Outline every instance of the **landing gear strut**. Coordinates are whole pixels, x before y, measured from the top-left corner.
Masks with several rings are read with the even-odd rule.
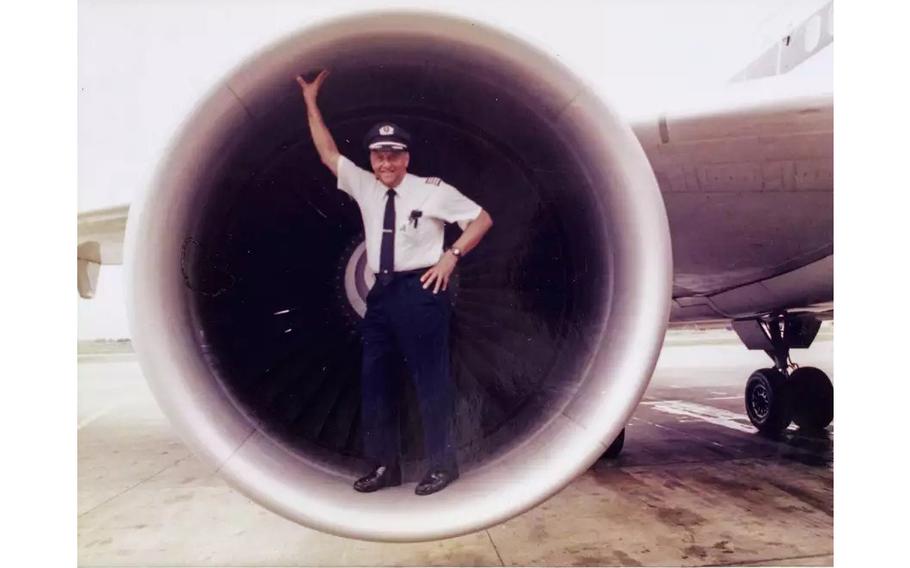
[[[623,428],[615,439],[603,454],[601,457],[605,459],[614,459],[618,458],[624,446],[625,428]]]
[[[821,321],[812,314],[797,314],[779,313],[761,319],[737,320],[732,323],[734,329],[749,350],[763,349],[774,362],[774,367],[756,370],[748,379],[745,391],[745,407],[750,420],[761,433],[770,436],[778,436],[793,420],[803,430],[822,430],[833,420],[833,387],[831,381],[822,370],[812,367],[800,367],[790,360],[789,352],[791,348],[808,348],[817,334]]]

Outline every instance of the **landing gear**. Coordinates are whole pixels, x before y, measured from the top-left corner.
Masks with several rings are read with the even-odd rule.
[[[613,459],[618,458],[624,446],[625,428],[623,428],[619,434],[603,454],[601,457],[605,459]]]
[[[793,421],[802,429],[807,430],[821,430],[827,427],[833,419],[833,386],[827,375],[819,369],[812,367],[800,367],[791,374],[789,379],[795,398],[801,401],[800,405],[794,409]]]
[[[745,391],[745,400],[747,415],[755,427],[762,433],[769,436],[776,436],[790,425],[792,417],[792,396],[784,374],[773,368],[756,370],[750,377],[747,383]]]
[[[799,367],[790,360],[789,353],[790,348],[808,348],[817,334],[821,321],[812,314],[793,314],[781,313],[758,319],[733,321],[733,327],[748,349],[760,349],[765,351],[774,362],[774,367],[756,370],[748,380],[745,391],[745,404],[747,415],[752,423],[762,434],[773,437],[777,436],[787,428],[792,420],[803,430],[822,430],[833,420],[833,387],[831,381],[822,370],[812,367]]]

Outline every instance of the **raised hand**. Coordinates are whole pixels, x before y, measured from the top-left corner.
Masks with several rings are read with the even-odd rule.
[[[307,83],[301,75],[297,75],[296,79],[301,88],[304,99],[308,102],[315,102],[318,95],[319,90],[330,72],[328,69],[323,69],[312,82]]]
[[[308,122],[314,144],[322,162],[337,176],[337,166],[339,158],[339,153],[336,145],[323,119],[316,100],[319,90],[329,74],[329,69],[323,69],[312,82],[308,83],[301,75],[296,76],[296,81],[300,85],[303,96],[306,102]]]

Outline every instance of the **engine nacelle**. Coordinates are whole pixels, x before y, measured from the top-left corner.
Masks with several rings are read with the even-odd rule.
[[[333,534],[371,540],[410,541],[442,538],[479,530],[524,512],[560,490],[593,463],[625,425],[648,384],[666,330],[672,279],[670,238],[664,207],[650,164],[631,130],[574,73],[524,41],[476,22],[426,13],[395,12],[343,18],[309,28],[250,58],[207,94],[177,133],[144,199],[132,206],[126,235],[131,331],[141,366],[161,407],[190,447],[244,494],[291,520]],[[409,484],[366,495],[353,491],[351,481],[364,473],[359,426],[360,336],[357,327],[373,277],[366,266],[359,207],[339,190],[312,145],[296,75],[325,67],[333,70],[320,95],[320,107],[342,153],[366,167],[362,138],[374,122],[391,118],[412,132],[410,172],[441,177],[487,209],[496,223],[482,243],[459,263],[453,284],[452,360],[461,479],[440,493],[418,498]],[[422,472],[420,425],[412,391],[406,388],[402,424],[405,479],[415,482]],[[447,244],[457,236],[457,227],[447,227]]]

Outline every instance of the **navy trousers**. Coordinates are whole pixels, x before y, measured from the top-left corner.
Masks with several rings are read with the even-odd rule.
[[[424,434],[425,453],[429,466],[453,470],[457,468],[453,430],[454,386],[449,375],[449,329],[451,306],[448,290],[433,294],[433,285],[424,290],[419,278],[425,269],[409,274],[396,274],[387,285],[377,281],[367,296],[367,310],[361,325],[363,343],[361,416],[366,457],[377,464],[398,464],[400,453],[399,411],[402,395],[401,386],[397,378],[395,363],[401,355],[414,382]]]

